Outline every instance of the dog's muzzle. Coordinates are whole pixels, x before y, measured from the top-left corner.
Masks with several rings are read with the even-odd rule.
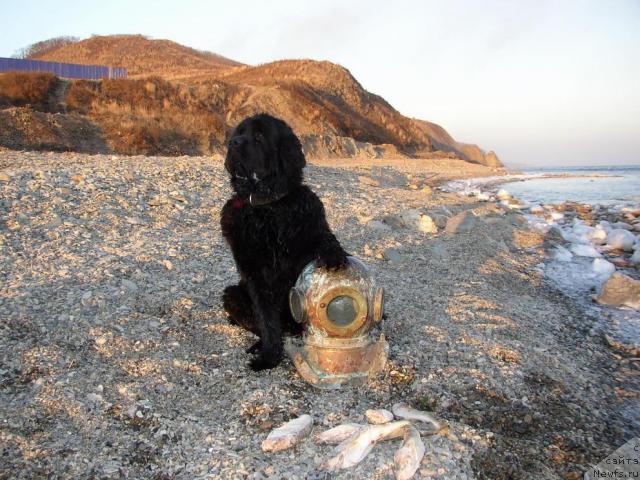
[[[348,267],[335,271],[318,268],[313,261],[304,268],[289,296],[291,312],[296,321],[305,325],[305,332],[301,338],[286,338],[285,348],[300,374],[307,381],[318,388],[338,388],[345,383],[362,384],[385,367],[389,348],[382,332],[382,321],[384,305],[384,293],[382,288],[377,286],[374,279],[364,264],[355,257],[348,257]]]

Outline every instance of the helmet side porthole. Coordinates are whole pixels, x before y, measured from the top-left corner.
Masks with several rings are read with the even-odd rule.
[[[305,320],[306,313],[305,302],[305,296],[297,288],[293,287],[289,293],[289,303],[291,312],[296,322],[301,323]]]

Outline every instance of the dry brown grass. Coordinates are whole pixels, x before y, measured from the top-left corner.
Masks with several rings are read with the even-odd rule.
[[[33,109],[43,111],[52,111],[53,104],[55,103],[52,97],[59,82],[56,76],[48,73],[35,73],[9,72],[0,75],[0,107],[13,106],[31,106]]]
[[[224,119],[191,88],[171,83],[158,77],[145,78],[147,79],[128,80],[124,79],[104,80],[100,82],[79,80],[71,83],[66,96],[67,107],[71,110],[89,116],[100,125],[107,141],[113,150],[121,153],[133,155],[195,155],[211,153],[219,149],[224,141],[226,126]]]

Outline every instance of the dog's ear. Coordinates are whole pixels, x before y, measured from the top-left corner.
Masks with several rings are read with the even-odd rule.
[[[289,129],[290,130],[280,137],[278,148],[278,154],[281,167],[286,174],[292,178],[297,173],[299,174],[306,165],[306,161],[301,144],[297,136]]]

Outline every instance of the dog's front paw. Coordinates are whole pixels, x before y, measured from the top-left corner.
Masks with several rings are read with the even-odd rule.
[[[280,362],[281,358],[279,355],[275,355],[259,354],[250,361],[250,368],[254,371],[260,371],[275,368]]]
[[[347,255],[343,252],[332,252],[320,255],[316,262],[317,266],[321,268],[325,268],[329,270],[337,270],[346,267],[348,263]]]
[[[246,353],[252,354],[256,354],[261,350],[262,346],[262,342],[261,340],[257,340],[253,345],[248,348],[247,347]]]

